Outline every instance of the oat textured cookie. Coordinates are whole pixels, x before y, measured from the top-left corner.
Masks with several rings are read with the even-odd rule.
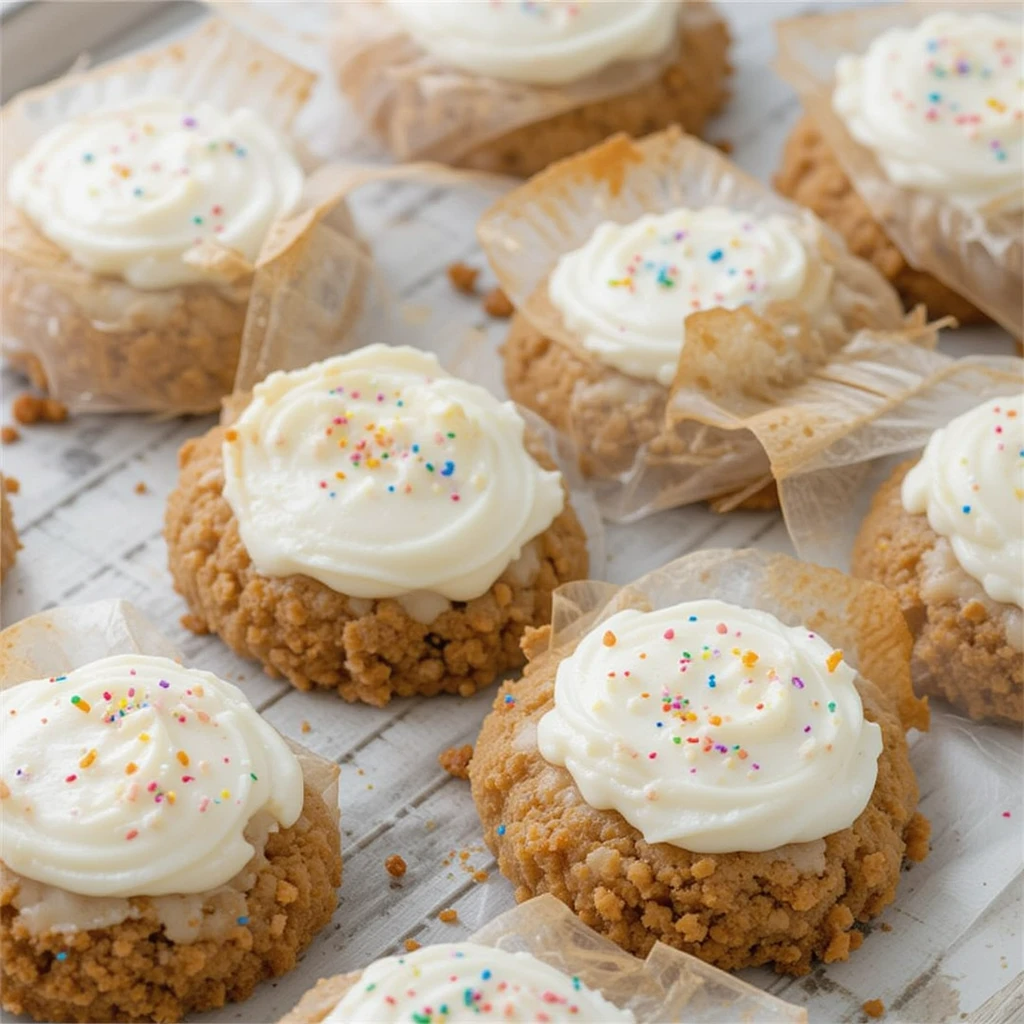
[[[257,714],[238,689],[220,679],[162,658],[123,654],[94,662],[60,677],[23,683],[2,692],[5,733],[2,770],[3,822],[0,867],[0,937],[3,1009],[45,1021],[171,1021],[248,997],[259,982],[294,968],[299,954],[331,918],[341,877],[340,836],[332,789]]]
[[[865,634],[890,650],[892,672],[870,681],[859,675],[826,638],[757,610],[708,599],[645,611],[631,608],[600,619],[578,642],[549,651],[550,627],[528,633],[525,645],[530,661],[521,680],[504,684],[478,738],[469,774],[486,838],[520,900],[551,892],[587,924],[636,955],[645,955],[658,940],[727,970],[770,964],[781,973],[805,974],[815,960],[843,961],[865,938],[858,928],[893,900],[904,859],[920,860],[927,851],[928,824],[916,811],[918,788],[908,757],[904,729],[928,720],[909,695],[909,639],[881,588],[867,599],[880,603]]]
[[[909,264],[859,195],[834,154],[810,118],[805,116],[796,126],[786,142],[780,167],[774,178],[774,185],[780,193],[808,208],[842,235],[851,252],[868,261],[892,283],[909,309],[924,303],[930,317],[954,316],[961,325],[988,322],[988,317],[966,300],[929,273],[916,269]]]
[[[852,558],[854,573],[887,585],[896,594],[915,637],[913,676],[918,692],[945,699],[973,719],[1020,725],[1024,718],[1024,623],[1021,610],[1022,500],[1024,493],[1024,405],[1019,395],[985,402],[934,435],[921,459],[900,465],[878,492],[859,533]]]
[[[183,446],[179,486],[168,501],[166,531],[172,575],[196,618],[236,650],[302,689],[327,688],[345,698],[383,706],[391,697],[449,692],[468,696],[523,660],[519,645],[524,628],[547,621],[554,588],[587,573],[586,537],[571,508],[561,477],[511,405],[502,405],[480,388],[447,376],[432,356],[413,350],[373,346],[296,373],[271,375],[236,423]]]
[[[5,492],[4,478],[0,475],[0,580],[13,565],[16,559],[17,552],[21,547],[14,523],[10,504]]]

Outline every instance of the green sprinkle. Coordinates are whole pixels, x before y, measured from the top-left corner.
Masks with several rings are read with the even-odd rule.
[[[835,702],[829,702],[828,705],[828,710],[831,712],[835,712],[837,706]]]

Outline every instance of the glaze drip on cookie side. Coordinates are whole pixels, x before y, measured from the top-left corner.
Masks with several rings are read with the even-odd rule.
[[[678,209],[662,214],[648,214],[629,224],[602,223],[583,246],[561,257],[550,278],[547,294],[568,328],[579,335],[580,343],[602,362],[631,376],[670,385],[685,341],[684,318],[702,310],[748,306],[760,309],[774,302],[793,302],[813,316],[827,301],[833,273],[806,239],[807,229],[799,220],[779,215],[762,218],[720,207]]]
[[[868,803],[875,784],[882,743],[880,727],[864,719],[855,671],[827,641],[803,627],[788,627],[767,612],[702,599],[651,612],[624,610],[603,621],[557,668],[553,708],[539,722],[537,737],[540,752],[549,762],[567,768],[586,802],[598,810],[615,809],[650,842],[667,842],[697,853],[757,852],[819,839],[851,825]]]
[[[150,98],[76,117],[46,132],[11,170],[7,195],[44,236],[61,248],[80,266],[93,273],[119,277],[138,289],[159,289],[210,280],[210,271],[186,257],[192,248],[209,241],[236,251],[253,264],[274,220],[292,213],[301,198],[305,175],[283,139],[254,112],[243,108],[226,114],[205,103],[189,104],[174,97]]]
[[[388,0],[389,6],[419,45],[447,64],[467,72],[536,86],[561,85],[578,81],[618,61],[648,60],[666,51],[676,35],[679,0],[538,0],[526,4],[513,0],[431,0]]]
[[[255,388],[252,402],[226,436],[223,450],[225,497],[237,518],[241,538],[257,570],[271,577],[302,573],[349,597],[371,599],[427,593],[452,601],[470,600],[483,594],[528,548],[529,542],[548,528],[565,506],[561,474],[541,469],[524,447],[525,423],[511,403],[501,403],[482,388],[446,374],[433,355],[409,348],[374,345],[294,372],[273,374]]]
[[[948,539],[957,562],[966,573],[979,582],[988,596],[996,601],[1024,607],[1024,398],[1021,394],[986,401],[933,433],[919,462],[909,472],[902,483],[902,501],[907,513],[926,515],[933,531]]]
[[[1022,36],[1020,22],[983,13],[941,12],[926,18],[913,28],[892,28],[875,39],[864,55],[847,55],[837,64],[833,106],[854,139],[872,151],[893,184],[943,196],[973,208],[993,201],[1003,209],[1020,210],[1024,202],[1024,88],[1022,84]]]
[[[572,1021],[629,1022],[636,1019],[582,984],[578,977],[570,977],[525,952],[512,953],[469,942],[428,946],[406,955],[381,959],[370,965],[325,1020],[325,1024],[346,1024],[356,1021],[367,1024],[396,1024],[407,1021],[437,1021],[446,1024],[465,1024],[487,1020],[521,1022],[547,1021],[555,1024]]]
[[[303,776],[296,756],[236,687],[211,674],[184,668],[169,659],[125,654],[100,660],[62,676],[23,683],[0,692],[0,711],[4,725],[0,785],[0,862],[24,878],[86,897],[154,896],[205,893],[231,881],[255,855],[250,826],[259,819],[263,830],[294,825],[303,808]]]

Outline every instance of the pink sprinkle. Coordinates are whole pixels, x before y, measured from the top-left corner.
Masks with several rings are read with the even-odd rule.
[[[209,797],[204,797],[201,801],[199,805],[199,810],[201,813],[206,811],[209,805],[210,801]]]
[[[663,635],[666,640],[670,640],[674,639],[675,635],[674,629],[669,628],[671,629],[667,629]]]
[[[719,634],[725,634],[729,631],[727,625],[723,623],[719,623],[716,627],[716,632]]]
[[[654,752],[650,752],[648,756],[650,760],[651,759],[656,759],[658,753]]]
[[[1002,817],[1005,818],[1010,818],[1011,816],[1011,812],[1007,811],[1003,811],[1005,812],[1002,812]]]
[[[157,789],[157,785],[156,780],[147,785],[147,792],[153,792]]]
[[[126,841],[130,841],[137,837],[139,833],[137,829],[133,829],[127,832],[125,837]]]

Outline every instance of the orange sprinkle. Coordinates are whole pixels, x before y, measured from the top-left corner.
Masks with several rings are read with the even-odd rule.
[[[826,659],[826,663],[829,673],[834,672],[844,657],[842,650],[836,650]]]
[[[125,768],[125,774],[130,775],[134,774],[138,770],[138,766],[133,762],[129,762]]]
[[[189,765],[190,761],[189,757],[185,751],[179,750],[176,755],[177,760],[181,765],[186,767]]]
[[[612,631],[608,630],[604,634],[602,642],[607,647],[613,647],[617,643],[617,639],[615,635]]]
[[[721,717],[718,715],[709,715],[708,721],[711,725],[716,726],[721,725],[722,721]]]
[[[89,713],[91,710],[91,706],[86,700],[80,700],[72,702],[76,708],[84,713]]]
[[[759,659],[759,655],[753,651],[748,651],[743,654],[742,659],[742,663],[745,668],[751,668],[756,664]]]
[[[335,475],[336,479],[341,480],[346,480],[346,475],[341,471],[336,471]]]
[[[237,440],[239,435],[237,431],[233,429],[228,429],[225,433],[225,440],[229,442],[233,442]]]
[[[95,749],[91,749],[79,762],[79,767],[85,769],[91,766],[95,761],[97,757],[97,752]]]
[[[744,760],[748,758],[748,752],[744,749],[742,749],[737,752],[737,755],[740,760]]]

